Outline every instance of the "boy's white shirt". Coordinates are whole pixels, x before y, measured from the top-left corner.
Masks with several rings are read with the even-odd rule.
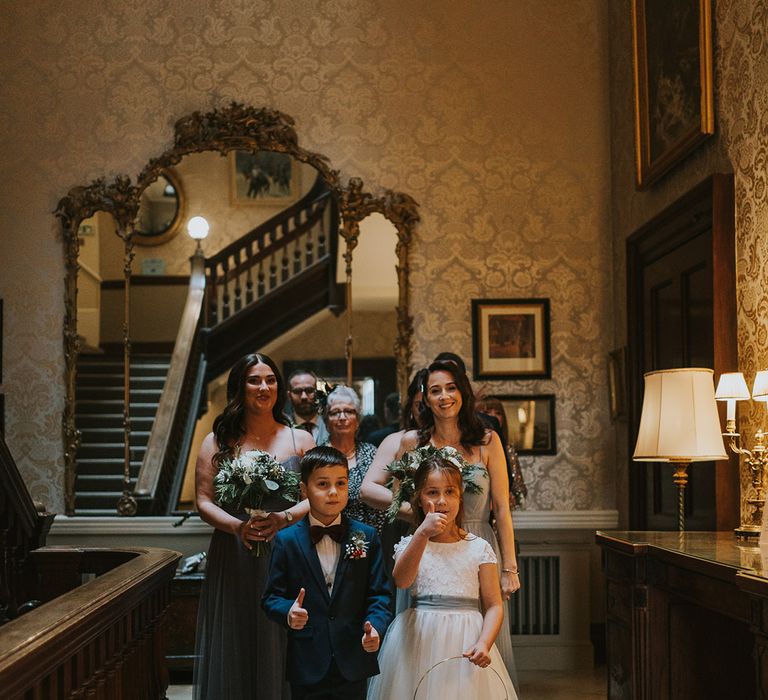
[[[330,595],[332,592],[334,579],[341,552],[341,543],[338,543],[329,536],[325,536],[315,545],[320,563],[328,589]],[[308,516],[310,526],[330,527],[332,525],[341,524],[341,513],[333,522],[326,526],[309,513]]]

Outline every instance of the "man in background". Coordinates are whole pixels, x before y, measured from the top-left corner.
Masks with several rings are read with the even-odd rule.
[[[319,415],[319,403],[317,399],[317,376],[309,370],[303,369],[296,369],[288,376],[288,397],[293,415],[291,416],[293,425],[312,434],[316,444],[320,445],[326,442],[329,436],[327,428],[323,420]]]

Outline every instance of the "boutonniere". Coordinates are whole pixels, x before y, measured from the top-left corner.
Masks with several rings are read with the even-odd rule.
[[[362,559],[367,557],[367,551],[370,543],[366,540],[365,534],[361,531],[358,530],[351,533],[349,539],[345,546],[345,559]]]

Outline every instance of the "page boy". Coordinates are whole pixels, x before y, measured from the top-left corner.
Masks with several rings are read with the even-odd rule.
[[[310,502],[309,516],[294,526],[281,530],[273,540],[270,567],[261,605],[271,619],[288,628],[287,674],[294,700],[310,697],[317,698],[364,699],[366,692],[367,678],[379,672],[376,653],[391,618],[390,608],[391,594],[378,537],[374,528],[341,515],[348,501],[348,467],[345,455],[331,446],[310,449],[301,460],[301,493]]]

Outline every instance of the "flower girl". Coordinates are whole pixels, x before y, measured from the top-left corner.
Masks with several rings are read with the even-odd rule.
[[[369,682],[368,700],[403,700],[415,697],[419,700],[453,698],[465,700],[517,700],[514,687],[494,642],[501,624],[503,612],[495,553],[486,541],[461,530],[463,502],[462,473],[456,465],[438,454],[427,457],[419,465],[414,478],[415,491],[412,503],[417,525],[414,534],[403,538],[395,547],[394,581],[399,588],[410,588],[412,598],[411,607],[398,615],[386,636],[379,658],[381,673]]]

